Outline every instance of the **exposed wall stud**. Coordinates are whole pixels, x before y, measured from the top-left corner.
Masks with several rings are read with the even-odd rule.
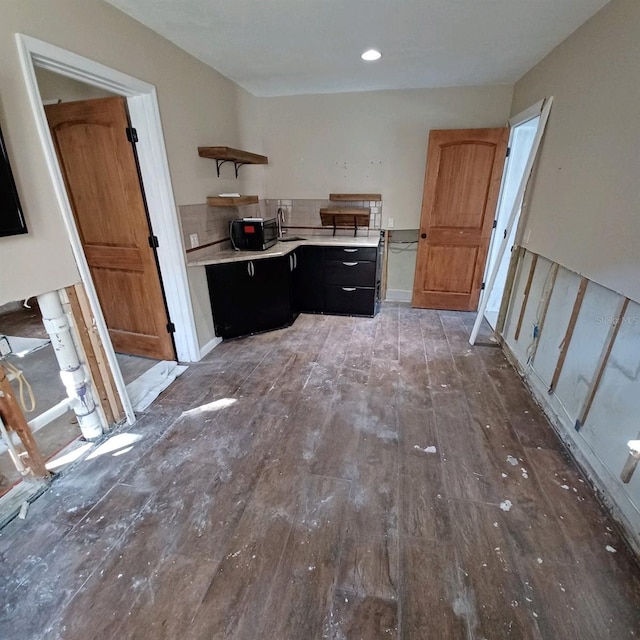
[[[576,422],[575,428],[578,432],[584,425],[603,375],[607,363],[617,336],[629,303],[629,298],[623,298],[620,302],[618,306],[605,341],[601,355],[595,370],[595,374],[590,386],[582,409]]]
[[[564,338],[561,344],[561,350],[548,392],[553,393],[559,379],[566,357],[570,344],[577,320],[586,292],[587,287],[589,282],[587,278],[582,277]]]
[[[544,325],[548,311],[556,280],[559,268],[559,264],[553,263],[550,268],[550,285],[545,297],[542,301],[542,311],[537,323],[537,331],[530,355],[528,359],[529,364],[533,363]]]
[[[529,296],[538,258],[538,254],[533,254],[529,272],[524,292],[524,295],[516,328],[514,338],[517,342],[519,338],[520,332],[526,309]]]

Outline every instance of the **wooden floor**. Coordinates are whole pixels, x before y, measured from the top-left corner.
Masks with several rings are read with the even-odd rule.
[[[419,311],[388,303],[375,320],[302,315],[291,328],[221,345],[203,362],[189,368],[133,427],[109,440],[109,450],[77,466],[32,505],[26,521],[15,520],[0,533],[0,639],[267,639],[271,640],[484,639],[618,640],[640,636],[640,573],[635,560],[500,350],[493,346],[468,347],[467,337],[474,316],[450,312]]]

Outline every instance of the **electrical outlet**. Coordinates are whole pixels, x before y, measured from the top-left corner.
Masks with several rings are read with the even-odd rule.
[[[387,220],[387,228],[390,229],[394,227],[394,219],[393,217],[389,217]]]
[[[197,232],[192,234],[190,234],[190,240],[191,248],[195,248],[199,246],[199,241]]]

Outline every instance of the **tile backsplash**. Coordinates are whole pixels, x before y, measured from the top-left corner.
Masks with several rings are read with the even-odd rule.
[[[229,225],[232,220],[241,217],[258,217],[271,218],[275,217],[280,207],[284,213],[284,233],[290,235],[333,235],[333,227],[322,227],[319,213],[320,209],[332,206],[369,207],[371,211],[369,228],[359,229],[357,233],[358,238],[378,234],[381,227],[382,215],[382,201],[368,201],[343,203],[337,203],[327,200],[305,199],[265,199],[256,204],[240,207],[210,207],[205,204],[185,205],[178,207],[185,249],[189,252],[205,246],[210,247],[213,252],[230,248],[229,235]],[[346,236],[353,237],[353,229],[336,229],[336,236]]]

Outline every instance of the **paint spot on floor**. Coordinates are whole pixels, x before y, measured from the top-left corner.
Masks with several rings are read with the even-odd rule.
[[[506,459],[506,460],[510,465],[514,466],[518,466],[518,464],[519,464],[517,459],[511,455],[508,455]]]
[[[504,511],[510,511],[513,505],[511,501],[507,499],[499,504],[500,508]]]
[[[608,552],[612,553],[616,553],[617,551],[615,548],[609,545],[608,545],[605,547]]]
[[[414,445],[414,449],[418,450],[425,453],[436,453],[437,451],[436,447],[434,446],[428,446],[424,448],[421,448],[418,444]]]

